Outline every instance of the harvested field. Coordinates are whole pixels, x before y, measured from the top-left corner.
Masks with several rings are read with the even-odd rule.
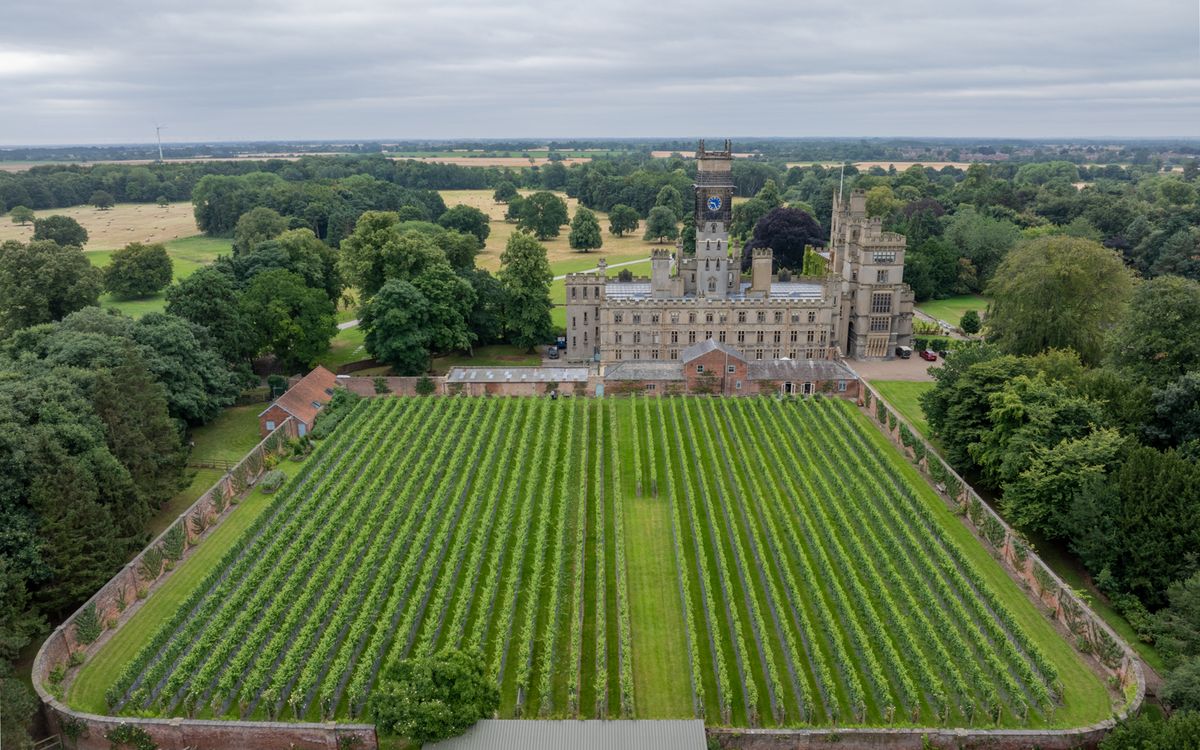
[[[153,204],[135,203],[123,203],[105,211],[88,205],[36,211],[38,219],[53,215],[69,216],[79,222],[88,232],[89,240],[84,249],[88,251],[118,249],[132,242],[166,242],[199,234],[191,202],[175,202],[162,207]],[[15,225],[7,215],[0,219],[0,241],[12,239],[27,241],[33,236],[33,225]]]

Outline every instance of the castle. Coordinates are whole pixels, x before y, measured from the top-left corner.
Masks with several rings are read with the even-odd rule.
[[[566,279],[567,361],[600,363],[605,368],[626,361],[679,361],[681,350],[709,339],[742,352],[747,360],[830,360],[847,356],[859,359],[891,358],[897,347],[911,345],[913,293],[903,281],[905,237],[882,230],[881,219],[868,217],[864,192],[852,191],[847,202],[835,195],[828,252],[822,252],[829,273],[783,281],[772,275],[772,250],[754,250],[748,279],[742,274],[739,249],[730,247],[733,189],[731,144],[727,139],[722,150],[707,150],[702,140],[696,153],[697,173],[694,189],[695,254],[680,258],[665,250],[652,251],[651,276],[624,281],[608,278],[604,260],[595,272],[569,274]]]

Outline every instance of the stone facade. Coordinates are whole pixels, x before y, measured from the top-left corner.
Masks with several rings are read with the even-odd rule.
[[[735,346],[751,360],[790,359],[829,359],[851,355],[862,358],[891,358],[897,346],[911,344],[913,295],[903,280],[905,239],[900,235],[882,232],[880,221],[866,216],[864,193],[853,190],[848,201],[835,200],[828,274],[782,282],[772,275],[772,254],[769,248],[753,251],[749,280],[740,269],[740,253],[730,248],[729,231],[733,191],[731,145],[726,141],[723,151],[707,151],[702,141],[697,152],[697,178],[694,186],[695,254],[680,258],[665,250],[653,250],[650,276],[622,282],[608,278],[604,260],[596,272],[569,274],[566,280],[567,336],[566,360],[575,362],[596,361],[605,366],[627,360],[676,361],[685,347],[710,339]]]

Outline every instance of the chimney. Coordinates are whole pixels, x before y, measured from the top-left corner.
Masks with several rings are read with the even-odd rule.
[[[757,248],[752,251],[752,265],[751,292],[765,296],[769,293],[772,279],[772,273],[773,251],[769,248]]]

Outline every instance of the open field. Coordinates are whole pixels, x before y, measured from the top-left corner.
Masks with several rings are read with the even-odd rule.
[[[227,255],[232,252],[230,239],[224,238],[213,238],[202,234],[164,242],[173,265],[173,279],[177,281],[189,276],[199,268],[214,262],[219,255]],[[166,301],[163,292],[148,297],[125,300],[119,300],[106,293],[100,296],[101,307],[117,309],[133,317],[139,317],[150,312],[158,312],[164,309]],[[101,268],[109,264],[113,250],[89,251],[86,256],[93,264]]]
[[[132,714],[321,718],[359,715],[381,663],[451,645],[478,646],[502,689],[502,717],[703,717],[712,725],[1081,725],[1109,715],[1106,689],[916,473],[847,401],[757,399],[384,399],[364,401],[255,518],[241,521],[241,535],[203,546],[204,561],[190,560],[83,669],[67,696],[76,708]]]
[[[585,254],[572,250],[568,244],[569,226],[564,225],[559,236],[542,242],[547,248],[549,260],[556,275],[567,272],[558,266],[559,261],[584,262],[578,270],[595,265],[595,261],[605,257],[611,263],[638,258],[648,258],[652,249],[672,246],[652,244],[641,239],[641,229],[619,238],[609,233],[607,213],[596,212],[602,231],[603,247]],[[476,258],[477,266],[494,272],[500,268],[500,256],[508,239],[516,230],[516,225],[503,221],[507,206],[493,202],[491,190],[439,190],[448,208],[458,204],[470,205],[487,213],[491,219],[489,236],[484,249]],[[572,219],[579,204],[577,200],[558,193],[568,203],[569,215]],[[522,195],[528,195],[535,191],[521,190]]]
[[[555,279],[550,286],[550,297],[555,306],[551,312],[552,321],[557,329],[566,330],[566,308],[565,279]],[[612,262],[627,264],[608,268],[606,273],[609,278],[616,278],[623,270],[627,270],[637,277],[649,277],[651,270],[650,258],[630,260],[618,259]],[[596,267],[597,256],[585,260],[573,261],[561,261],[552,265],[552,269],[556,276],[588,270]]]
[[[918,398],[923,394],[932,389],[934,384],[930,381],[872,380],[871,385],[914,427],[926,438],[930,438],[929,426]]]
[[[960,323],[963,314],[969,310],[975,310],[982,315],[986,309],[989,299],[979,295],[963,295],[937,300],[932,300],[920,303],[915,306],[926,314],[956,326]]]
[[[132,242],[164,242],[199,234],[191,202],[176,202],[163,207],[152,204],[128,203],[118,204],[111,209],[101,210],[91,206],[81,206],[35,211],[38,218],[54,215],[64,215],[75,219],[88,233],[89,239],[84,249],[89,251],[118,249]],[[9,216],[0,217],[0,241],[12,239],[27,241],[33,236],[33,225],[14,225]]]

